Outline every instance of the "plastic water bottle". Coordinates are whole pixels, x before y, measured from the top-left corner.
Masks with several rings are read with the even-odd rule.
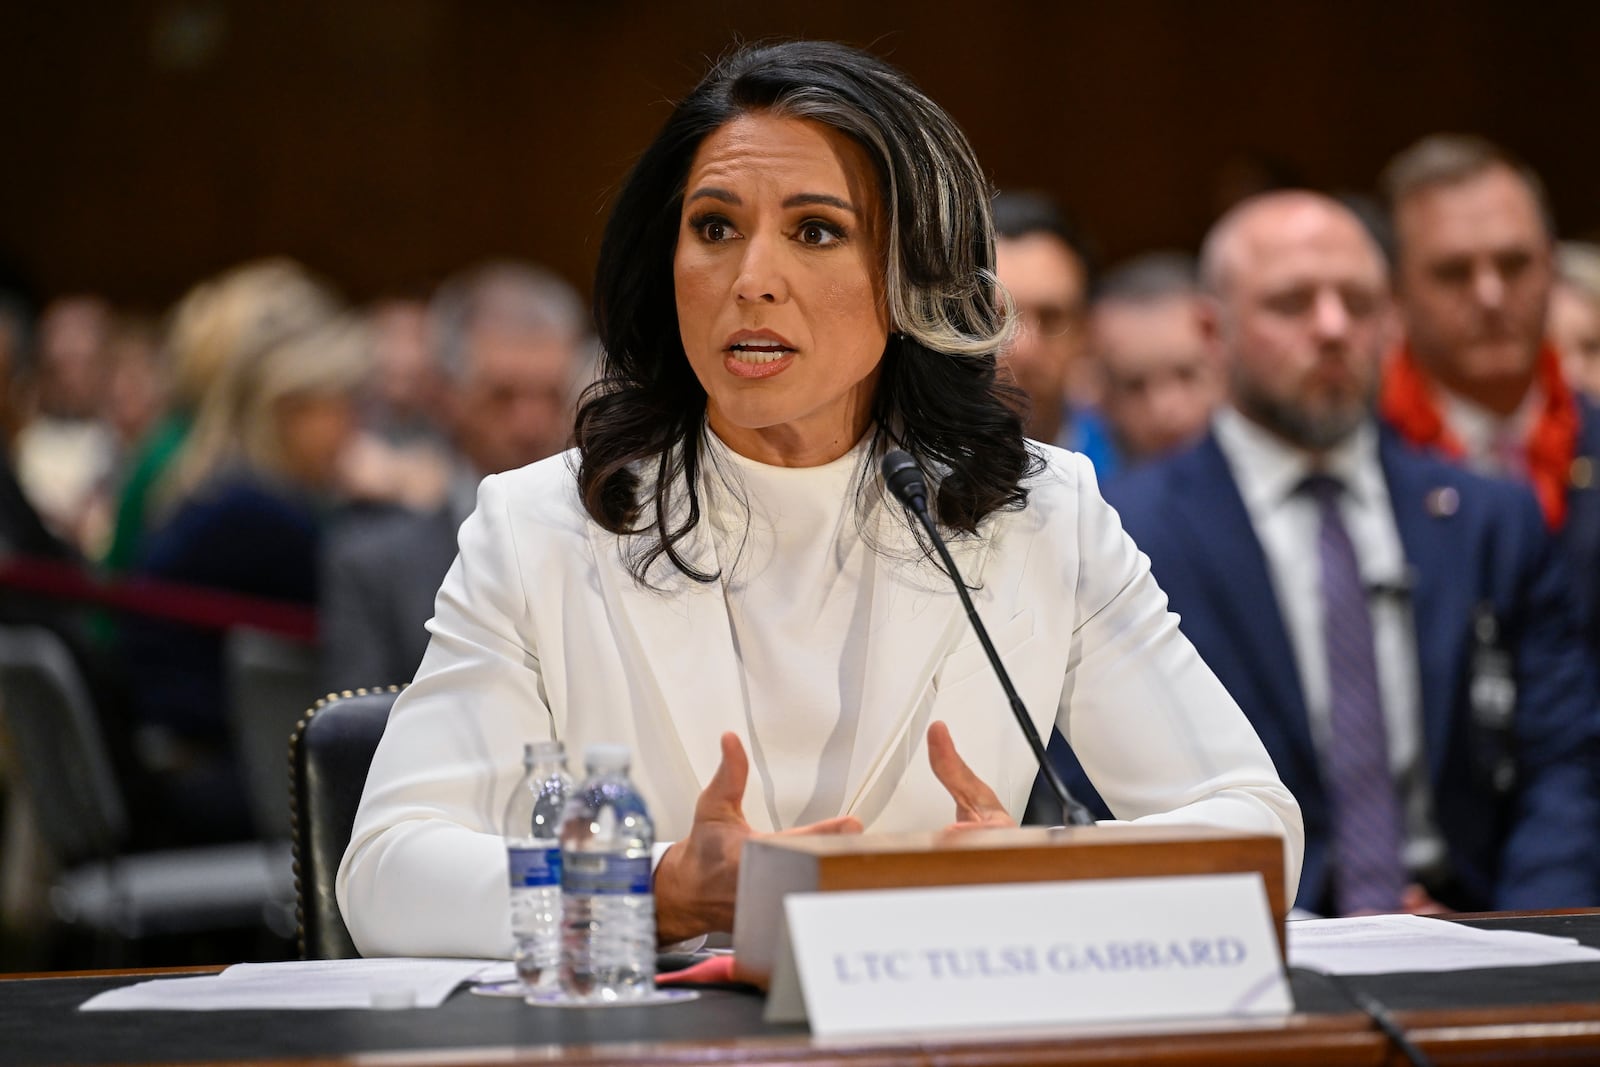
[[[563,909],[560,979],[563,992],[571,998],[611,1001],[637,999],[653,993],[656,949],[651,863],[654,829],[641,797],[628,777],[629,751],[625,745],[595,744],[585,750],[586,777],[569,800],[561,828]]]
[[[561,818],[572,790],[572,780],[566,769],[564,748],[559,741],[540,741],[524,745],[524,774],[514,790],[505,810],[503,829],[508,855],[511,927],[515,943],[514,958],[519,978],[526,992],[557,987],[560,953],[561,884],[562,857],[559,836]]]

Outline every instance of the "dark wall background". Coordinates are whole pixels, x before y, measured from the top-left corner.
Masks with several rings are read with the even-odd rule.
[[[964,125],[998,185],[1052,190],[1077,213],[1110,258],[1158,245],[1193,245],[1213,216],[1237,159],[1267,157],[1323,189],[1365,190],[1388,155],[1426,131],[1476,129],[1524,153],[1546,176],[1565,232],[1600,231],[1600,71],[1600,4],[1219,0],[1081,0],[1069,3],[824,0],[768,8],[745,0],[542,2],[535,0],[131,0],[10,5],[0,22],[0,259],[39,296],[86,288],[156,309],[205,274],[252,255],[283,252],[299,257],[359,297],[419,288],[469,261],[500,253],[541,259],[586,285],[611,190],[677,97],[734,37],[821,35],[871,47],[907,70]]]

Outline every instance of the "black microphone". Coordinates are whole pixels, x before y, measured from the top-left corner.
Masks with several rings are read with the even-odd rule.
[[[892,450],[883,457],[880,469],[886,486],[896,499],[913,512],[922,523],[945,566],[988,659],[1008,699],[1011,710],[1035,757],[1041,772],[1061,805],[1067,822],[1072,825],[1093,825],[1094,819],[1082,803],[1072,796],[1048,759],[1045,748],[976,610],[954,561],[928,510],[926,482],[914,459],[903,450]]]

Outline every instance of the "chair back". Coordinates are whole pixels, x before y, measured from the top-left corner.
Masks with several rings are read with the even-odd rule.
[[[38,625],[0,625],[0,721],[8,741],[8,773],[16,776],[31,800],[38,833],[62,866],[113,856],[127,836],[128,816],[95,709],[81,671],[61,636]]]
[[[348,691],[319,700],[298,724],[290,741],[291,806],[299,952],[302,959],[339,959],[359,956],[339,910],[334,888],[337,871],[349,842],[368,771],[400,686],[383,689]]]
[[[308,706],[318,695],[315,647],[273,633],[246,627],[237,627],[229,631],[224,643],[226,697],[231,730],[239,756],[257,833],[266,840],[285,841],[291,837],[290,807],[284,788],[284,766],[290,738]]]

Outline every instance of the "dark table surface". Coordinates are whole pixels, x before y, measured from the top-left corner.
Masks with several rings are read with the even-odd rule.
[[[582,1046],[617,1042],[702,1044],[750,1039],[805,1040],[804,1025],[771,1026],[762,1021],[763,1000],[756,994],[729,989],[705,989],[697,1001],[669,1005],[588,1010],[529,1006],[516,999],[457,992],[437,1009],[369,1011],[78,1012],[78,1004],[100,992],[144,979],[139,976],[94,975],[0,980],[0,1065],[154,1063],[276,1059],[331,1059],[361,1053],[458,1049],[513,1049],[539,1060],[538,1046]],[[1348,992],[1358,987],[1397,1013],[1600,1002],[1600,963],[1335,979],[1295,969],[1289,975],[1298,1011],[1308,1017],[1350,1015],[1356,1010]],[[1573,937],[1600,948],[1600,912],[1591,914],[1477,918],[1462,921],[1489,928],[1508,928]]]

